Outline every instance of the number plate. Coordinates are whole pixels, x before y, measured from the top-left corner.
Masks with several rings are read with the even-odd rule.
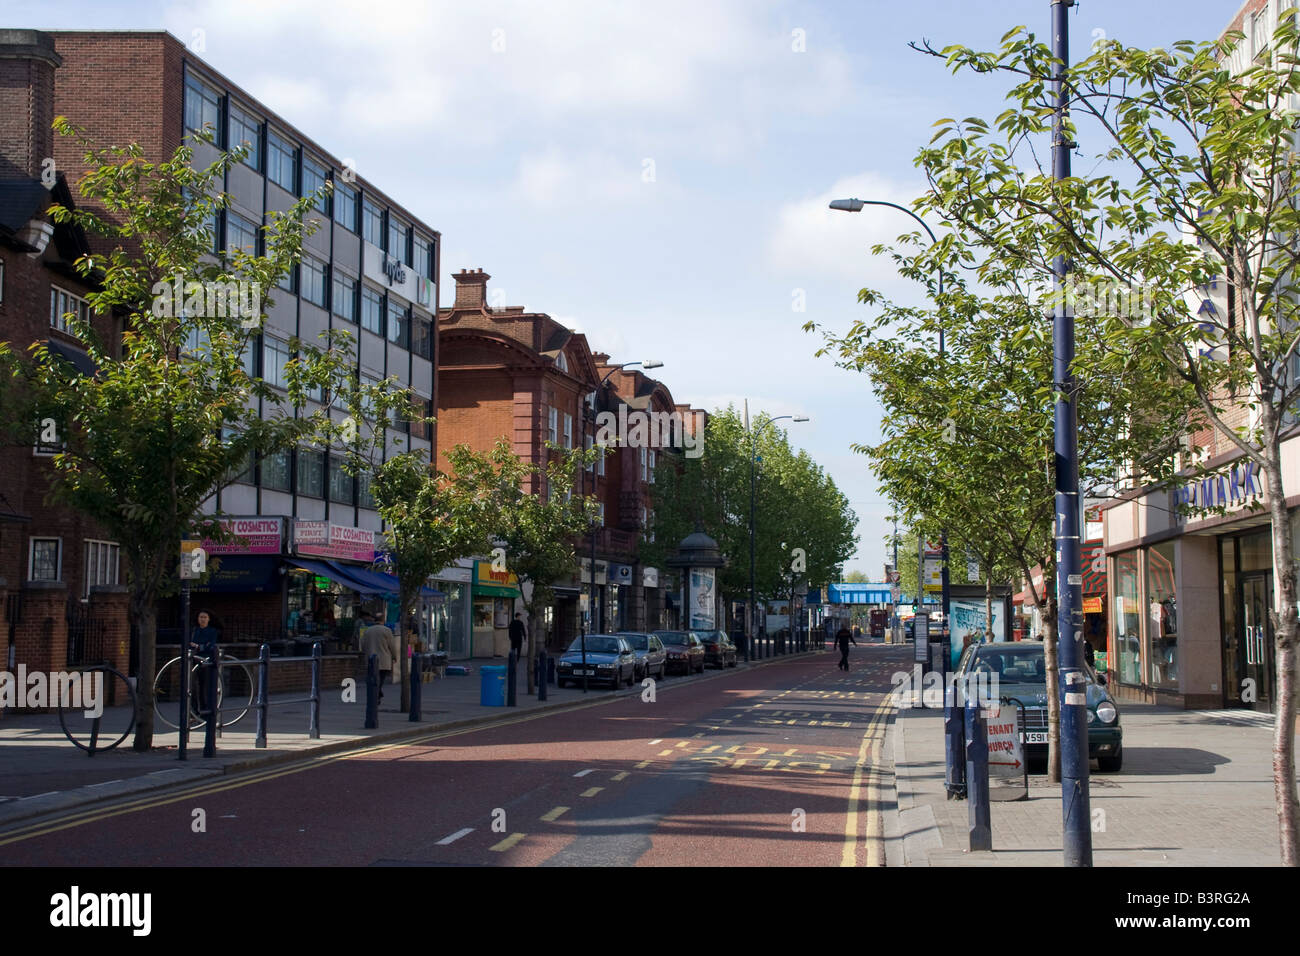
[[[1048,743],[1048,734],[1045,732],[1027,732],[1022,734],[1022,742],[1027,743]]]
[[[596,670],[592,669],[585,669],[577,668],[572,672],[578,676],[594,676]]]

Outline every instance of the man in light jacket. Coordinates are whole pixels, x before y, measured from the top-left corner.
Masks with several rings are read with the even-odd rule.
[[[379,676],[379,700],[383,700],[383,687],[391,677],[394,665],[400,654],[396,638],[392,630],[372,615],[370,625],[365,631],[362,638],[362,646],[363,660],[368,663],[370,654],[377,655],[377,665]]]

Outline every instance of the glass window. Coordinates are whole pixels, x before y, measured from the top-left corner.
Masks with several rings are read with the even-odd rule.
[[[410,340],[409,311],[405,305],[399,301],[390,298],[388,302],[388,339],[403,348],[408,348]]]
[[[408,241],[410,233],[410,227],[393,218],[390,213],[388,233],[388,241],[387,252],[392,256],[400,260],[410,266],[410,250]]]
[[[290,294],[296,294],[298,286],[298,274],[299,266],[295,264],[290,266],[287,272],[277,280],[277,286]]]
[[[1115,604],[1114,623],[1116,652],[1118,656],[1118,679],[1124,683],[1138,685],[1142,683],[1141,662],[1141,636],[1140,631],[1142,618],[1139,587],[1138,564],[1138,552],[1134,550],[1117,555],[1113,559],[1115,590],[1113,597]]]
[[[208,129],[217,144],[222,143],[221,114],[221,99],[215,88],[207,84],[194,74],[186,72],[184,95],[184,121],[187,128],[197,132]]]
[[[330,455],[329,497],[331,501],[346,504],[352,504],[354,493],[354,478],[343,469],[343,459],[338,456]]]
[[[361,296],[361,327],[379,335],[383,335],[383,327],[384,311],[382,295],[377,291],[368,286],[363,286]]]
[[[297,184],[297,150],[291,142],[273,131],[268,131],[267,138],[268,178],[295,196],[298,195]]]
[[[257,378],[257,341],[255,336],[249,336],[244,342],[241,353],[242,365],[243,371],[251,378]]]
[[[382,248],[384,236],[383,227],[383,209],[367,199],[363,199],[362,206],[362,235],[364,239],[374,245]]]
[[[290,453],[288,448],[263,456],[260,476],[262,488],[283,491],[289,491],[291,487]]]
[[[301,268],[301,294],[304,299],[323,308],[328,305],[328,267],[324,262],[308,257],[304,257]]]
[[[648,461],[647,450],[644,446],[638,449],[639,453],[639,457],[640,477],[643,482],[648,481]]]
[[[72,335],[79,334],[72,323],[77,320],[83,323],[89,323],[89,304],[82,298],[55,286],[51,286],[50,327]]]
[[[358,231],[357,217],[358,213],[358,194],[356,189],[340,181],[336,177],[333,198],[333,211],[335,221],[354,232]]]
[[[231,104],[230,112],[229,148],[233,150],[241,146],[247,146],[248,151],[243,161],[256,171],[262,171],[261,122],[238,106]]]
[[[226,239],[225,248],[229,253],[238,250],[242,250],[249,255],[257,255],[258,226],[250,220],[231,210],[227,210],[225,214],[226,226]]]
[[[30,538],[29,581],[60,581],[61,567],[60,563],[61,551],[61,538]]]
[[[358,507],[373,509],[375,508],[375,501],[372,488],[372,476],[368,473],[363,473],[357,476]]]
[[[1178,627],[1175,574],[1175,546],[1172,541],[1149,547],[1147,554],[1147,592],[1148,610],[1147,629],[1149,637],[1151,684],[1156,687],[1177,688],[1177,639]]]
[[[240,461],[234,464],[227,477],[231,481],[251,484],[253,480],[253,456],[251,452],[246,452]],[[229,442],[240,433],[232,429],[227,428],[222,431],[223,441]]]
[[[281,388],[287,387],[287,378],[285,372],[285,366],[292,356],[288,343],[268,336],[263,339],[263,379],[267,384]]]
[[[321,450],[313,449],[298,449],[297,454],[297,473],[296,488],[299,495],[315,498],[324,498],[324,454]]]
[[[649,459],[648,466],[649,471],[648,472],[649,475],[648,480],[650,484],[655,484],[656,457],[656,453],[653,449],[648,452]]]
[[[302,164],[303,196],[310,195],[325,186],[328,170],[322,163],[308,156],[304,156]],[[315,207],[324,214],[329,215],[329,197],[322,194],[314,203]]]
[[[413,240],[413,249],[412,264],[418,275],[427,278],[433,278],[433,258],[432,253],[433,249],[431,241],[416,233]]]
[[[551,407],[548,411],[548,441],[553,444],[556,444],[558,440],[558,409]]]
[[[412,320],[412,340],[411,347],[413,352],[420,357],[431,360],[433,356],[433,330],[431,318],[417,314],[416,313]]]
[[[119,582],[120,560],[120,546],[115,542],[88,540],[85,543],[84,585],[83,596],[89,596],[91,587],[100,586],[116,586]]]
[[[564,447],[567,449],[573,449],[573,417],[568,413],[564,413]]]
[[[333,276],[333,295],[332,306],[333,312],[348,321],[355,323],[357,319],[357,297],[358,283],[357,279],[335,270]]]

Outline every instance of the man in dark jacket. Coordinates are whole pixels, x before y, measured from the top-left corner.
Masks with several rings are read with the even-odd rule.
[[[836,647],[841,651],[841,658],[838,666],[840,670],[849,671],[848,658],[850,641],[856,647],[856,641],[848,627],[846,625],[841,627],[835,636]]]
[[[525,635],[525,627],[521,619],[521,613],[516,613],[509,626],[509,637],[511,649],[514,653],[517,662],[522,655],[522,646]]]

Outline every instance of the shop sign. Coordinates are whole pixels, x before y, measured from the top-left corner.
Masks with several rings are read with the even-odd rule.
[[[1199,480],[1187,483],[1176,488],[1173,495],[1174,503],[1181,520],[1186,517],[1185,511],[1205,510],[1220,507],[1240,507],[1263,494],[1261,475],[1255,462],[1249,460],[1243,464],[1233,466],[1225,473],[1207,476]]]
[[[219,543],[206,538],[201,542],[208,555],[254,555],[258,554],[277,555],[281,553],[282,543],[283,517],[257,517],[219,518],[219,523],[225,532],[234,536],[233,540]]]
[[[628,565],[618,564],[610,564],[608,570],[609,577],[611,583],[619,585],[630,585],[632,582],[632,567]]]
[[[643,587],[648,588],[659,588],[658,572],[657,568],[649,567],[643,567]]]
[[[516,574],[504,570],[498,571],[493,569],[492,561],[477,561],[475,567],[476,582],[480,584],[504,587],[518,588],[518,579]]]
[[[715,626],[715,568],[695,568],[690,570],[688,603],[689,617],[689,630],[713,630]]]
[[[1085,614],[1092,613],[1102,613],[1102,598],[1098,596],[1096,597],[1085,597],[1083,600],[1083,611]]]
[[[368,564],[373,561],[375,552],[375,531],[330,523],[323,521],[294,521],[294,543],[296,554],[362,562]]]

